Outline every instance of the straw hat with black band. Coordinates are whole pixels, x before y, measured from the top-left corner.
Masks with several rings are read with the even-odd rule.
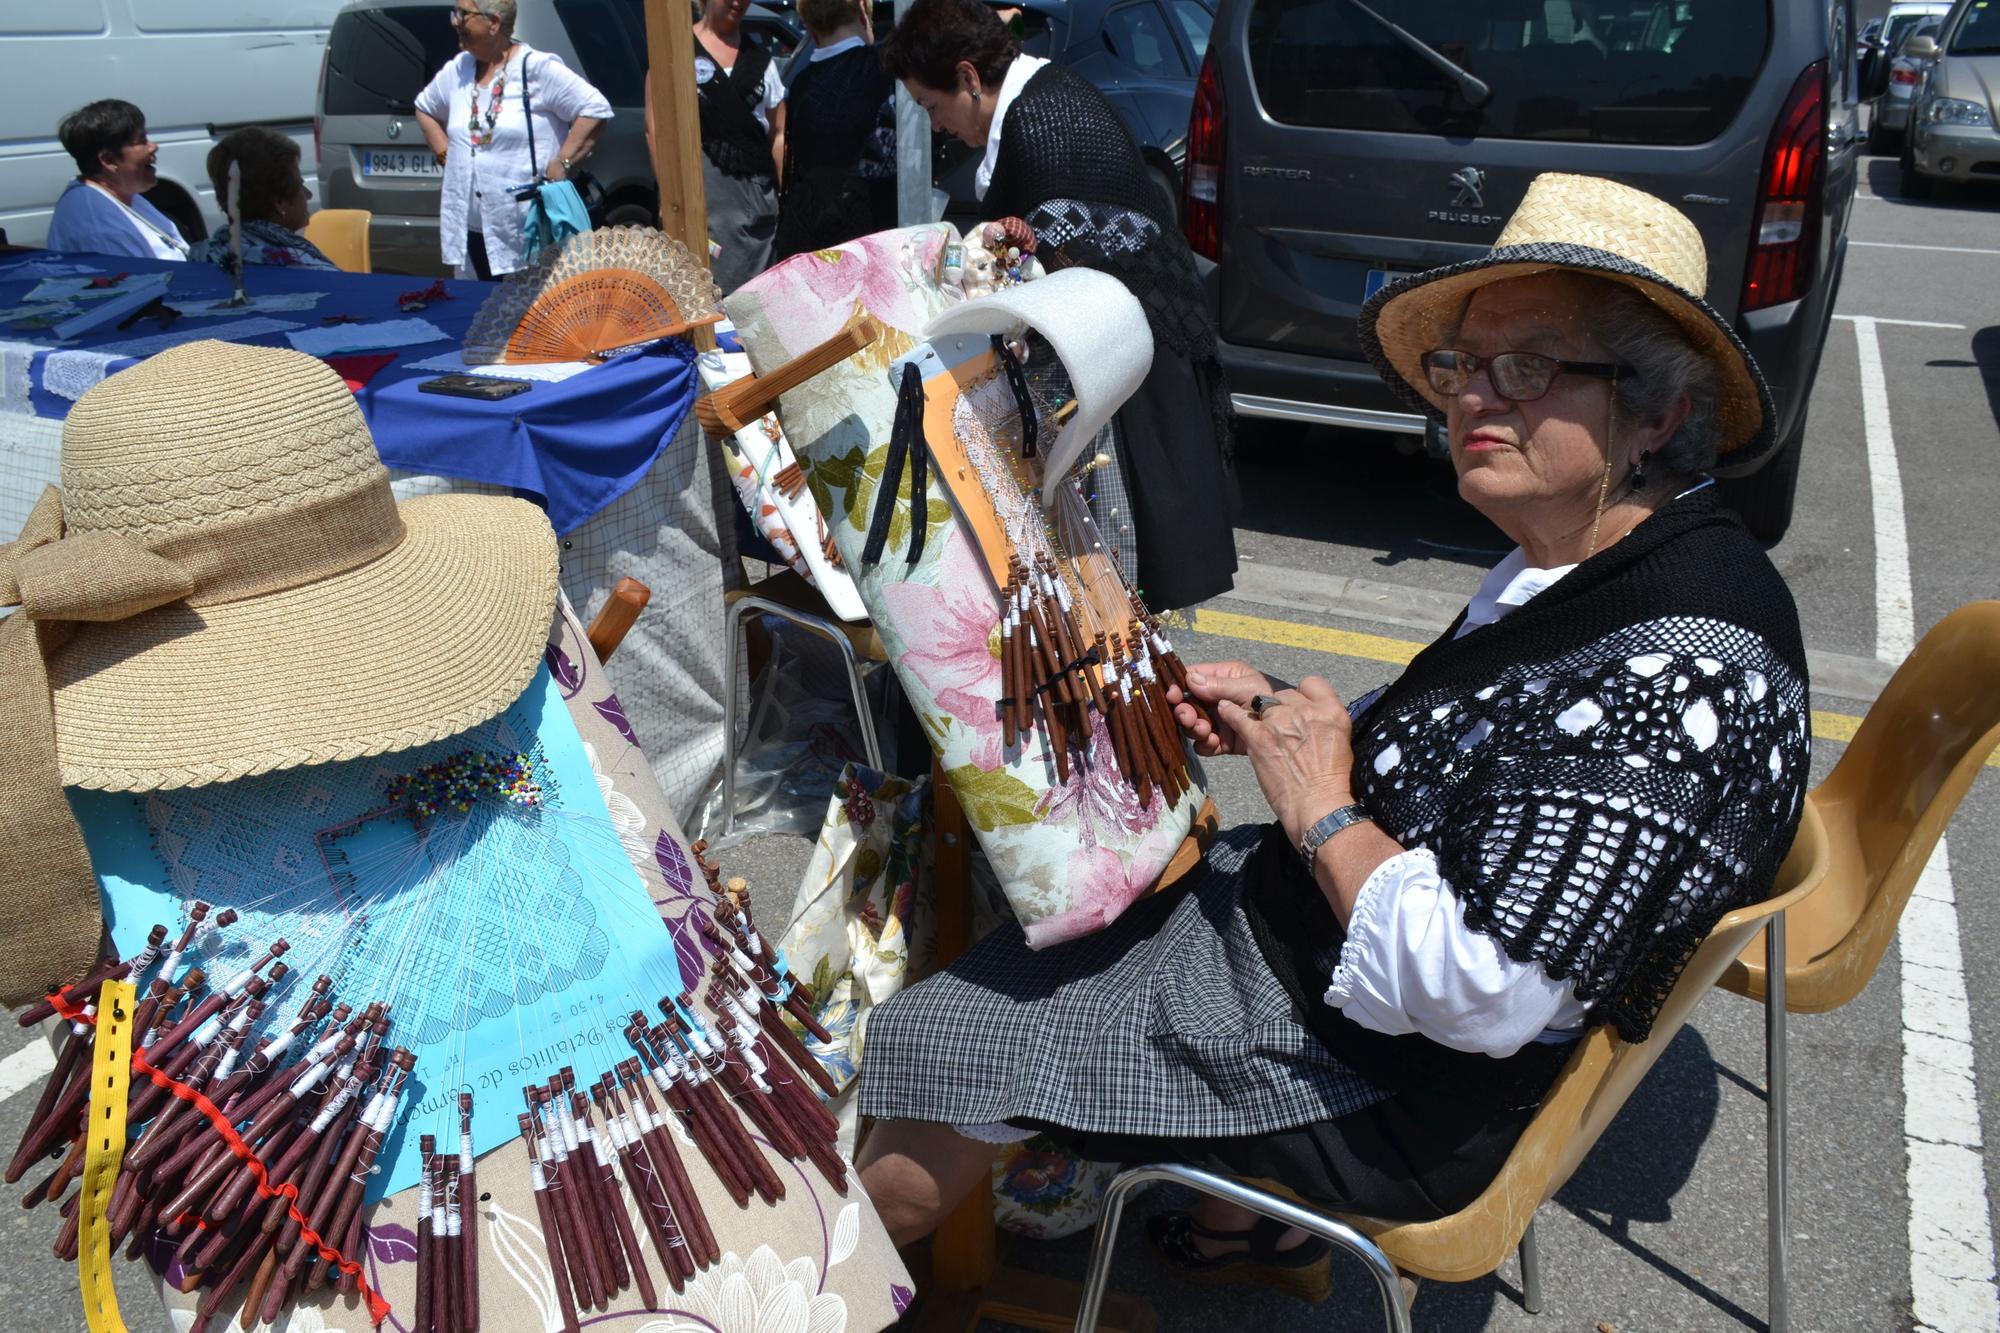
[[[1689,219],[1666,202],[1635,188],[1597,177],[1548,172],[1535,178],[1487,256],[1423,272],[1386,285],[1364,304],[1359,317],[1360,342],[1365,354],[1392,390],[1410,406],[1442,423],[1449,401],[1430,387],[1420,362],[1462,318],[1470,298],[1481,286],[1509,279],[1565,269],[1618,282],[1640,293],[1676,322],[1717,367],[1721,382],[1717,405],[1721,460],[1733,466],[1759,458],[1774,444],[1774,410],[1768,386],[1736,332],[1705,299],[1708,266],[1700,233]]]
[[[78,399],[63,427],[62,489],[48,488],[15,542],[0,548],[0,605],[15,605],[0,634],[0,880],[8,889],[0,942],[0,1003],[24,1004],[95,963],[102,929],[97,880],[62,787],[138,792],[223,782],[269,771],[391,752],[439,740],[496,715],[523,692],[537,667],[556,606],[557,544],[544,514],[524,500],[448,494],[396,503],[363,416],[340,377],[319,360],[294,352],[207,341],[172,349],[105,380]]]

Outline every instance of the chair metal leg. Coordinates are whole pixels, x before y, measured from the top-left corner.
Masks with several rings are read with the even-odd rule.
[[[722,828],[715,841],[727,838],[733,829],[736,780],[737,744],[735,730],[738,705],[736,681],[745,623],[752,614],[769,614],[832,642],[842,655],[852,701],[855,707],[865,761],[872,770],[881,771],[882,762],[875,719],[869,707],[860,662],[848,637],[830,622],[764,598],[749,596],[739,599],[731,608],[727,630],[730,640],[727,659],[728,683],[725,689],[725,734],[727,751],[724,764]]]
[[[1767,1278],[1767,1320],[1770,1333],[1788,1333],[1788,1244],[1789,1228],[1786,1171],[1788,1091],[1786,1052],[1787,1028],[1785,913],[1773,914],[1767,928],[1766,991],[1767,1086],[1767,1189],[1768,1193]]]
[[[1183,1185],[1320,1237],[1360,1258],[1375,1281],[1390,1333],[1412,1333],[1409,1312],[1403,1303],[1401,1282],[1393,1264],[1375,1244],[1354,1228],[1228,1177],[1177,1164],[1158,1164],[1129,1168],[1115,1177],[1106,1191],[1083,1294],[1079,1304],[1074,1333],[1094,1333],[1108,1284],[1116,1238],[1127,1196],[1139,1185],[1163,1180]]]
[[[1531,1217],[1521,1239],[1518,1252],[1522,1284],[1523,1307],[1530,1314],[1539,1315],[1543,1308],[1538,1240],[1534,1221]]]
[[[724,695],[725,752],[723,764],[722,825],[716,841],[727,839],[733,828],[739,755],[736,727],[739,702],[737,684],[744,644],[744,623],[748,613],[745,607],[760,599],[745,599],[730,609],[726,631],[728,639]]]

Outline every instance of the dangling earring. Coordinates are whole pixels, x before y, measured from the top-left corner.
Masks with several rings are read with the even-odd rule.
[[[1629,475],[1629,486],[1632,492],[1638,492],[1644,488],[1647,480],[1645,472],[1646,465],[1652,456],[1654,451],[1642,451],[1639,459]]]

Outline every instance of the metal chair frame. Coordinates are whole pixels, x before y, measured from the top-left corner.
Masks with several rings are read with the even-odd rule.
[[[1377,1242],[1349,1223],[1233,1178],[1178,1164],[1152,1164],[1129,1168],[1115,1177],[1107,1189],[1075,1328],[1076,1333],[1094,1333],[1104,1295],[1126,1196],[1139,1185],[1156,1181],[1172,1181],[1316,1235],[1361,1258],[1382,1294],[1386,1324],[1392,1333],[1410,1333],[1409,1311],[1403,1306],[1396,1265]],[[1809,812],[1812,848],[1795,883],[1787,886],[1785,874],[1761,908],[1771,982],[1766,1015],[1767,1065],[1767,1147],[1770,1165],[1767,1179],[1769,1294],[1769,1325],[1772,1333],[1781,1333],[1788,1325],[1786,1144],[1787,1112],[1785,1072],[1784,908],[1807,896],[1824,876],[1823,834],[1815,812]],[[1523,1309],[1537,1315],[1543,1308],[1539,1249],[1531,1214],[1515,1247],[1521,1269]],[[1755,906],[1732,914],[1716,927],[1718,936],[1740,915],[1761,911]],[[1550,1185],[1551,1193],[1564,1182],[1560,1178]]]
[[[882,762],[874,716],[869,706],[861,662],[848,635],[835,623],[752,593],[736,600],[730,608],[727,629],[729,640],[724,722],[728,748],[723,767],[722,822],[717,844],[731,836],[734,820],[739,752],[736,739],[736,724],[739,706],[738,685],[745,639],[744,628],[750,615],[769,614],[832,642],[840,651],[858,721],[864,757],[870,767],[880,771]]]

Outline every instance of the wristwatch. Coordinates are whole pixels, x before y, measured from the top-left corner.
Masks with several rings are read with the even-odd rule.
[[[1309,872],[1312,870],[1317,852],[1324,843],[1334,835],[1353,824],[1373,821],[1373,816],[1363,804],[1353,803],[1336,809],[1316,821],[1301,838],[1298,849]]]

